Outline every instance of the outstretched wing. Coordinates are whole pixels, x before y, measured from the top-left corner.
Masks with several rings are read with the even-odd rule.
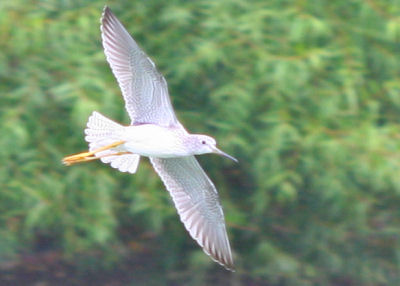
[[[233,260],[230,246],[226,230],[223,211],[219,201],[217,191],[214,185],[207,176],[193,155],[188,157],[170,158],[150,158],[154,168],[161,178],[170,194],[171,195],[181,220],[190,234],[199,244],[208,255],[214,260],[229,270],[234,270]]]
[[[104,9],[101,21],[101,26],[102,38],[105,55],[118,82],[122,92],[125,102],[125,107],[133,123],[151,123],[167,127],[177,124],[177,120],[169,97],[167,84],[165,79],[157,70],[153,62],[139,47],[107,5]]]

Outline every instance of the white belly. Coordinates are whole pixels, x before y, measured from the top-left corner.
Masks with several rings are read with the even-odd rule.
[[[124,132],[121,136],[126,143],[122,145],[119,149],[143,156],[164,158],[186,156],[190,155],[186,150],[184,143],[184,139],[187,134],[185,130],[181,129],[172,129],[150,124],[143,124],[145,125],[129,126],[125,127]]]

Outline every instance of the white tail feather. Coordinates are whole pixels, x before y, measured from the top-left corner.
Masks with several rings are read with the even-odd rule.
[[[125,127],[111,120],[96,111],[88,118],[87,127],[85,130],[85,139],[89,144],[89,150],[92,151],[104,146],[109,145],[117,141],[120,141]],[[97,157],[106,156],[99,159],[104,163],[109,163],[112,167],[117,169],[122,172],[135,173],[139,164],[140,156],[136,154],[112,155],[125,151],[115,147],[95,154]]]

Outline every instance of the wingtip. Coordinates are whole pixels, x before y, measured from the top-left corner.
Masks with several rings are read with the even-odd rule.
[[[233,259],[231,255],[228,257],[229,261],[226,260],[226,258],[218,257],[214,254],[212,254],[198,241],[200,240],[195,239],[200,246],[201,246],[204,253],[212,259],[210,260],[212,260],[223,267],[227,270],[232,272],[236,272],[235,265],[234,267]]]
[[[111,10],[106,4],[103,9],[103,14],[110,12]]]
[[[232,261],[228,262],[225,261],[225,262],[215,261],[222,266],[227,270],[232,272],[236,272],[236,269],[233,263],[233,259]]]
[[[214,262],[216,262],[227,270],[232,272],[236,272],[235,265],[234,267],[233,260],[229,262],[218,259],[218,260],[214,257],[211,255],[207,253],[209,252],[204,251],[204,247],[203,250]]]
[[[229,271],[234,273],[235,271],[236,273],[236,270],[234,265],[232,265],[226,266],[228,265],[223,265],[225,269]]]
[[[232,272],[236,272],[236,270],[233,260],[232,255],[229,260],[230,261],[222,260],[214,260],[216,259],[212,257],[213,260],[222,266],[227,270]]]
[[[104,19],[108,17],[109,14],[112,14],[111,10],[106,4],[103,9],[103,10],[100,20],[100,24],[103,24],[104,23]]]
[[[214,247],[207,246],[201,238],[201,236],[197,235],[195,229],[191,227],[185,219],[180,215],[179,216],[181,221],[191,236],[201,247],[204,253],[210,257],[213,261],[224,267],[227,271],[235,272],[234,262],[232,253],[228,238],[226,237],[227,248],[225,248],[226,252],[225,252],[218,248]],[[226,231],[224,227],[224,231],[227,236]]]

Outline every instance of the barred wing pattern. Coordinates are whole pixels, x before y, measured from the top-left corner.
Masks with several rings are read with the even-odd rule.
[[[193,155],[188,157],[172,158],[150,158],[154,168],[161,178],[170,194],[176,207],[181,220],[190,234],[199,244],[203,248],[204,252],[217,262],[229,270],[234,271],[232,254],[226,230],[223,211],[219,201],[217,191],[214,185],[207,176]]]
[[[125,101],[125,105],[133,124],[150,123],[166,127],[176,127],[184,129],[175,116],[169,96],[166,80],[157,70],[154,63],[140,48],[109,8],[105,7],[101,21],[101,28],[103,44],[106,57],[119,84]],[[223,212],[218,197],[217,190],[193,156],[174,158],[150,158],[154,168],[161,178],[170,194],[178,211],[181,220],[191,235],[211,258],[229,270],[234,271],[232,254],[226,230]]]
[[[125,102],[126,109],[132,121],[132,124],[151,123],[167,127],[178,124],[169,97],[167,84],[165,79],[157,70],[153,62],[139,47],[120,22],[107,6],[105,7],[103,13],[101,21],[101,27],[103,46],[106,57],[117,80],[121,89]]]

